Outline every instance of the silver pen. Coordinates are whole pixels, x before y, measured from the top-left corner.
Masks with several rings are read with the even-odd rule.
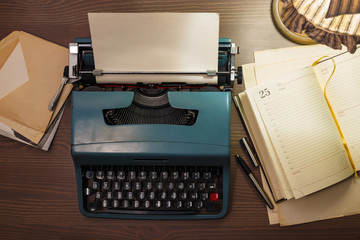
[[[252,173],[252,172],[243,159],[237,154],[235,156],[240,165],[244,171],[248,176],[252,182],[255,186],[257,190],[260,194],[266,203],[269,208],[273,210],[274,206],[269,198],[256,179]]]

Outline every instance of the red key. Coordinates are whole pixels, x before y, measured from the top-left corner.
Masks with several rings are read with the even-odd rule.
[[[218,201],[218,193],[210,193],[210,201]]]

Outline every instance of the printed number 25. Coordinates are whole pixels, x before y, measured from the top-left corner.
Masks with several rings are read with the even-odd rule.
[[[265,88],[261,90],[260,89],[259,93],[261,96],[261,98],[264,98],[270,95],[270,91],[266,88]]]

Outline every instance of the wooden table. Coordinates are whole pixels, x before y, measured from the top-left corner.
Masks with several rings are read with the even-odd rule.
[[[233,159],[231,159],[231,187],[228,213],[225,218],[216,220],[168,221],[97,219],[85,217],[78,211],[74,169],[70,148],[71,113],[69,104],[67,104],[65,113],[50,150],[45,152],[0,136],[0,239],[7,239],[216,239],[293,239],[297,238],[316,239],[360,239],[360,215],[351,216],[288,227],[269,226],[265,204]],[[22,30],[66,47],[76,37],[90,37],[87,15],[90,12],[220,12],[220,37],[229,37],[241,49],[236,61],[237,65],[253,62],[253,52],[257,50],[290,46],[295,46],[279,34],[273,24],[270,13],[270,0],[229,0],[223,1],[207,0],[165,0],[79,1],[35,1],[1,0],[0,5],[0,39],[15,30]],[[235,108],[232,104],[231,123],[231,154],[239,153],[244,156],[237,141],[246,133]],[[236,85],[235,92],[239,92],[242,88]]]

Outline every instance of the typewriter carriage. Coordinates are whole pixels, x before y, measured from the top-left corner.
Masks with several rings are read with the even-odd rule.
[[[67,75],[71,82],[76,82],[76,85],[81,89],[88,86],[96,85],[96,75],[102,74],[102,70],[95,69],[93,52],[91,43],[91,39],[85,38],[77,38],[74,42],[69,44],[69,66]],[[218,75],[218,81],[217,88],[222,91],[231,91],[234,85],[235,79],[241,79],[241,71],[235,67],[235,56],[239,53],[239,49],[234,45],[229,38],[219,38],[218,63],[218,73],[211,70],[201,73],[194,73],[197,74],[206,74],[210,76]],[[194,89],[198,89],[202,87],[208,86],[208,84],[192,85],[183,82],[175,83],[161,83],[162,88],[185,89],[190,86]],[[130,84],[110,85],[117,88],[125,89],[128,87],[144,87],[146,88],[161,87],[156,84],[144,84],[140,82],[136,84]],[[152,73],[146,72],[112,72],[109,74],[169,74],[169,73],[156,72]],[[186,73],[175,73],[170,74],[192,74],[191,72]]]

